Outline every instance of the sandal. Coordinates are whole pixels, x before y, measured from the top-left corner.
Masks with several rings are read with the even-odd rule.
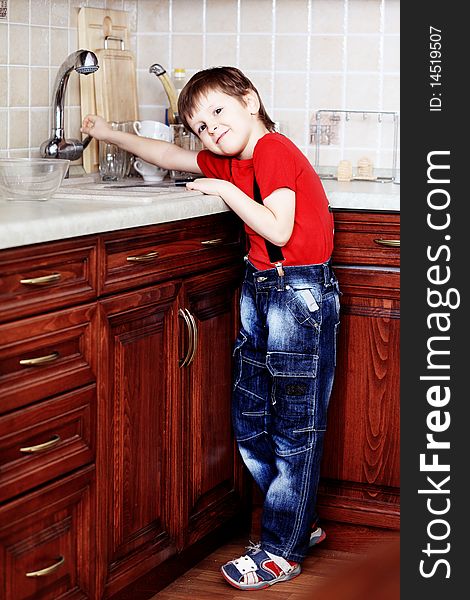
[[[316,522],[312,525],[312,527],[310,535],[309,548],[310,548],[323,541],[326,537],[326,533],[322,528],[318,526]]]
[[[237,559],[230,561],[221,567],[222,574],[228,583],[240,590],[255,590],[264,589],[276,583],[290,580],[302,573],[300,564],[272,554],[261,549],[260,545],[249,545],[247,554]]]

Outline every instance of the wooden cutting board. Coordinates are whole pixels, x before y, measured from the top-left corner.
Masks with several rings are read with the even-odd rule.
[[[85,77],[80,77],[80,90],[82,119],[88,114],[98,114],[109,121],[133,121],[139,119],[135,60],[132,51],[120,47],[129,48],[128,12],[124,11],[88,8],[84,7],[79,11],[79,46],[93,50],[97,55],[99,67],[95,74]],[[98,143],[94,140],[83,153],[83,169],[88,173],[98,171]],[[108,40],[108,49],[104,48],[106,35],[123,41]]]
[[[133,121],[138,120],[138,106],[136,86],[136,71],[134,55],[130,50],[110,49],[95,50],[100,68],[95,75],[95,100],[97,113],[109,121]]]

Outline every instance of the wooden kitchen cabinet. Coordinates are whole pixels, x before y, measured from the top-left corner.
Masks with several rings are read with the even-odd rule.
[[[231,212],[206,217],[0,252],[2,308],[0,322],[0,538],[1,592],[7,599],[110,598],[151,572],[167,575],[169,561],[184,556],[244,511],[245,492],[243,471],[233,440],[230,421],[231,352],[238,325],[238,296],[243,254],[239,223]],[[398,409],[399,283],[398,214],[335,212],[336,236],[334,263],[343,293],[336,380],[330,405],[319,498],[319,513],[324,518],[389,527],[399,527],[399,413]],[[26,574],[45,571],[42,575],[28,578]]]
[[[93,490],[96,430],[97,315],[96,294],[97,266],[97,239],[91,237],[85,241],[51,243],[0,252],[0,583],[0,596],[6,600],[46,600],[95,598],[94,542],[90,532],[95,530]]]
[[[230,410],[231,382],[231,350],[236,333],[238,288],[241,268],[234,266],[110,297],[101,302],[103,323],[101,340],[104,370],[101,382],[102,429],[101,452],[108,460],[98,461],[100,519],[103,551],[99,558],[105,577],[106,596],[110,596],[142,575],[201,539],[240,513],[243,506],[243,478],[231,431]]]
[[[168,559],[180,556],[242,514],[245,506],[242,470],[230,428],[231,350],[238,326],[238,296],[243,254],[240,223],[232,213],[221,214],[0,252],[0,293],[1,304],[0,333],[0,570],[0,594],[8,600],[76,598],[105,599],[134,583]]]
[[[340,333],[338,339],[336,375],[329,410],[319,494],[319,512],[323,518],[360,524],[399,528],[399,452],[400,448],[399,425],[399,318],[400,296],[399,263],[399,213],[335,212],[335,214],[335,250],[333,256],[333,264],[342,292]]]

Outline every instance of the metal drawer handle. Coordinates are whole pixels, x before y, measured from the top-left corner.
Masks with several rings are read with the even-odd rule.
[[[180,359],[180,368],[187,366],[189,363],[189,361],[193,356],[194,337],[192,323],[190,318],[188,315],[190,314],[188,310],[180,308],[178,312],[179,316],[184,319],[188,332],[188,347],[186,355],[183,359]]]
[[[25,366],[39,366],[51,363],[58,359],[60,355],[59,352],[53,352],[53,353],[39,357],[27,359],[22,359],[19,361],[20,365]]]
[[[128,256],[126,260],[130,262],[141,262],[150,261],[155,259],[158,258],[159,254],[157,251],[152,251],[148,253],[143,255],[133,256]]]
[[[53,447],[61,441],[61,437],[55,433],[49,441],[33,446],[20,448],[20,452],[30,454],[44,451]]]
[[[215,238],[217,239],[213,239],[202,241],[201,240],[201,245],[209,246],[213,246],[222,244],[223,243],[223,239],[221,238]]]
[[[61,280],[61,273],[54,273],[52,274],[40,277],[25,279],[21,279],[19,283],[26,285],[45,285]]]
[[[50,566],[46,568],[37,571],[29,572],[25,573],[26,577],[40,577],[45,576],[55,571],[65,562],[65,559],[62,555],[57,561],[57,562]]]
[[[397,240],[393,239],[373,239],[376,244],[385,246],[390,247],[400,247],[400,239]]]

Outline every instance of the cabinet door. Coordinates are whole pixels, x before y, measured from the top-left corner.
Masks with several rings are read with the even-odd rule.
[[[105,427],[99,434],[97,463],[103,540],[102,568],[106,573],[106,593],[110,595],[160,563],[177,550],[174,541],[175,533],[181,526],[174,514],[174,506],[178,504],[180,495],[178,465],[172,463],[172,454],[180,423],[178,380],[177,297],[178,285],[171,283],[117,296],[101,302],[103,370],[99,400],[100,421]]]
[[[185,544],[192,544],[241,511],[242,481],[239,456],[234,443],[231,422],[232,349],[238,326],[238,288],[240,281],[240,267],[219,271],[193,278],[185,284],[185,307],[194,321],[194,326],[197,336],[197,345],[192,362],[180,369],[184,383],[185,394],[183,408],[186,448],[184,479],[187,485],[186,535]]]
[[[322,466],[322,481],[319,502],[322,517],[373,525],[397,527],[399,515],[399,269],[336,267],[336,271],[343,294],[341,298],[341,320],[335,381],[329,409],[328,422]]]

